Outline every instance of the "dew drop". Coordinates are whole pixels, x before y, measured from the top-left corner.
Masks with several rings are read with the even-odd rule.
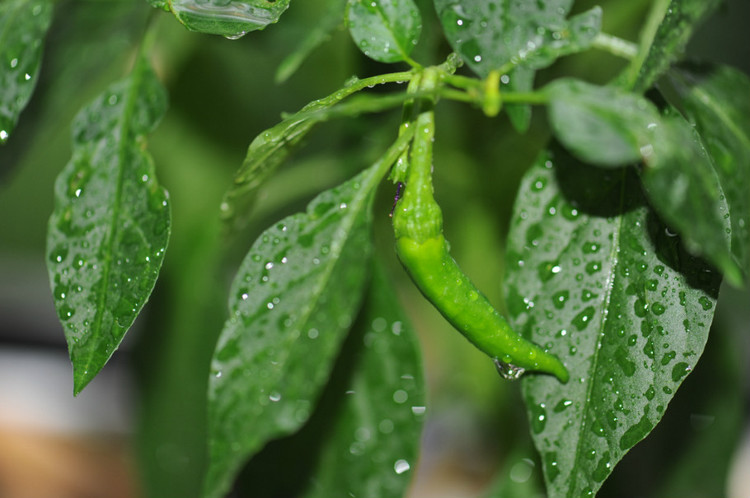
[[[525,369],[502,361],[497,358],[493,359],[495,365],[498,372],[504,379],[511,380],[517,380],[525,373]]]
[[[394,464],[394,470],[396,474],[400,475],[410,470],[410,465],[407,460],[402,459],[398,459]]]

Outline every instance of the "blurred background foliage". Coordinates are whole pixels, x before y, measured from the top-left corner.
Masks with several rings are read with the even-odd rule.
[[[343,25],[284,84],[273,81],[278,65],[319,21],[325,0],[295,1],[278,24],[235,41],[188,32],[169,15],[151,9],[145,1],[117,0],[58,1],[37,90],[9,143],[0,149],[0,352],[41,351],[65,357],[64,340],[52,306],[43,259],[47,219],[52,209],[52,184],[70,156],[70,122],[76,112],[109,84],[126,74],[149,16],[157,16],[159,32],[153,62],[170,95],[170,110],[149,141],[161,183],[169,190],[173,205],[173,232],[164,267],[151,300],[115,358],[132,381],[116,384],[131,401],[121,432],[132,453],[144,494],[160,498],[196,496],[204,461],[205,392],[209,358],[226,314],[225,296],[233,273],[257,234],[279,218],[300,210],[318,192],[348,179],[376,158],[394,137],[401,114],[397,111],[322,124],[261,192],[251,224],[242,233],[226,234],[218,219],[219,203],[254,136],[309,101],[331,93],[352,75],[362,77],[402,69],[368,60],[357,51]],[[394,188],[384,183],[376,203],[376,242],[398,287],[400,297],[419,332],[425,357],[428,386],[428,418],[413,496],[479,496],[490,486],[492,496],[539,496],[538,467],[527,433],[525,415],[516,384],[499,381],[493,365],[467,344],[413,288],[393,255],[389,217]],[[720,497],[735,444],[747,419],[748,331],[747,293],[723,288],[713,332],[703,360],[685,384],[652,436],[628,454],[599,496]],[[492,301],[502,306],[503,245],[518,180],[549,137],[542,110],[537,111],[528,134],[515,134],[505,117],[489,120],[478,109],[445,101],[438,107],[435,164],[436,195],[445,212],[445,228],[455,258]],[[744,25],[750,17],[750,2],[732,0],[699,30],[688,51],[694,56],[734,65],[750,73],[750,38]],[[537,85],[558,76],[571,74],[602,84],[618,73],[624,63],[606,54],[595,51],[563,59],[538,75]],[[577,1],[576,13],[599,3],[604,9],[604,31],[635,41],[649,0]],[[413,58],[424,64],[440,63],[448,53],[430,0],[420,0],[425,26]]]

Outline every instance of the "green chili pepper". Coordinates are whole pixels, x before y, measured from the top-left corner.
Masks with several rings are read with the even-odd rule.
[[[433,102],[422,102],[417,119],[411,123],[415,127],[403,192],[393,214],[393,222],[397,255],[414,282],[423,294],[451,324],[479,349],[506,366],[510,375],[523,373],[521,369],[553,374],[563,382],[568,382],[569,372],[558,358],[514,332],[506,321],[461,270],[449,252],[449,246],[442,233],[442,213],[433,196],[432,175],[432,144],[434,136],[434,121]],[[439,74],[432,74],[428,68],[422,78],[421,90],[432,90],[439,81]]]

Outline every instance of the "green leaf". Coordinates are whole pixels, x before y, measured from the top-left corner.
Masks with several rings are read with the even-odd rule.
[[[413,0],[348,0],[346,15],[350,33],[354,41],[363,53],[376,61],[389,63],[404,61],[411,61],[409,55],[418,42],[422,26],[422,22],[420,12]]]
[[[630,169],[612,170],[587,168],[560,151],[542,155],[523,180],[509,236],[507,302],[513,325],[530,339],[549,348],[564,361],[572,376],[566,386],[549,377],[535,376],[523,379],[523,391],[535,444],[541,455],[549,497],[593,496],[624,454],[649,433],[661,418],[676,389],[697,362],[703,350],[713,315],[720,277],[703,262],[685,253],[677,237],[672,237],[646,204],[636,177]]]
[[[30,99],[37,82],[42,55],[43,41],[52,19],[53,3],[49,0],[4,0],[0,5],[0,90],[0,144],[4,144],[14,129],[20,114]]]
[[[207,497],[219,496],[227,490],[234,475],[247,458],[255,453],[269,440],[296,431],[306,420],[328,378],[337,351],[358,309],[365,288],[366,272],[362,269],[371,252],[371,201],[376,185],[407,144],[411,136],[405,133],[373,166],[341,186],[322,193],[309,204],[306,212],[290,216],[264,232],[253,245],[242,264],[232,285],[229,304],[230,316],[221,334],[212,363],[212,375],[209,381],[209,430],[210,464],[204,488]]]
[[[306,36],[301,40],[293,51],[280,62],[275,75],[275,83],[283,83],[294,74],[313,51],[325,42],[330,39],[331,33],[341,26],[343,22],[343,14],[346,0],[328,0],[329,3],[324,11],[309,30]]]
[[[536,498],[544,496],[542,485],[542,471],[534,460],[533,448],[529,447],[517,448],[508,455],[504,462],[504,467],[495,478],[484,498]]]
[[[746,282],[750,271],[750,79],[743,73],[725,66],[710,66],[675,69],[669,73],[665,87],[671,87],[672,92],[664,92],[684,113],[697,132],[692,141],[680,141],[681,147],[696,147],[695,139],[699,139],[701,148],[707,155],[701,163],[697,161],[671,164],[671,172],[646,171],[644,179],[654,190],[653,202],[658,202],[658,192],[667,192],[651,184],[656,181],[652,176],[671,176],[673,182],[688,186],[681,199],[672,197],[671,201],[685,206],[687,210],[679,211],[676,206],[661,202],[660,209],[667,220],[702,254],[722,270],[730,283],[738,286]]]
[[[145,138],[166,111],[166,94],[144,57],[137,60],[130,77],[112,86],[78,114],[73,123],[73,156],[55,182],[55,208],[49,222],[47,243],[48,269],[57,312],[63,325],[74,370],[74,392],[78,393],[94,378],[115,351],[152,291],[161,266],[170,232],[170,211],[167,193],[156,181],[152,159],[145,149]]]
[[[657,128],[653,154],[647,158],[641,176],[645,188],[651,203],[673,230],[681,235],[691,252],[703,255],[718,267],[733,284],[740,285],[743,279],[743,271],[731,251],[732,220],[724,188],[727,184],[720,181],[716,166],[704,148],[694,128],[677,113],[673,111],[663,117]],[[743,197],[739,202],[746,207],[750,193],[747,179],[733,174],[731,180],[737,186],[736,193],[741,193]],[[735,226],[740,223],[735,219]]]
[[[277,0],[273,1],[261,0],[168,0],[164,1],[154,0],[148,1],[157,8],[166,6],[187,29],[203,33],[221,35],[231,39],[237,39],[252,31],[263,29],[270,24],[276,23],[280,17],[289,6],[290,0]]]
[[[587,49],[599,32],[601,21],[601,9],[597,7],[567,20],[566,16],[572,4],[572,0],[550,0],[542,2],[520,2],[512,0],[470,0],[459,2],[452,0],[434,0],[446,37],[453,48],[478,75],[484,78],[494,69],[509,75],[501,80],[505,91],[528,92],[533,86],[535,71],[549,65],[561,56]],[[513,124],[520,131],[525,131],[530,123],[531,109],[528,105],[507,105],[506,109]]]
[[[651,16],[643,32],[639,52],[626,71],[625,76],[625,86],[638,93],[642,93],[646,90],[678,59],[683,55],[684,48],[699,23],[709,15],[721,4],[721,0],[659,0],[653,4]]]
[[[677,419],[674,412],[669,413],[671,423],[669,428],[670,436],[679,438],[680,448],[671,447],[662,454],[670,464],[660,485],[654,491],[654,496],[665,497],[698,498],[713,496],[732,496],[728,489],[728,477],[733,466],[737,467],[736,451],[741,444],[747,416],[746,399],[742,392],[746,375],[743,342],[747,334],[741,323],[746,323],[748,315],[745,310],[738,315],[735,307],[733,318],[734,328],[717,320],[722,326],[714,331],[698,368],[685,383],[675,402],[681,420]],[[722,290],[722,301],[740,298],[745,306],[747,294],[731,293],[731,289]]]
[[[359,345],[354,358],[354,370],[346,388],[340,390],[343,405],[337,412],[324,414],[331,436],[325,440],[309,490],[301,495],[308,498],[327,498],[331,496],[404,496],[415,470],[425,406],[423,373],[418,341],[396,298],[396,293],[380,265],[376,263],[364,311],[353,333]]]
[[[555,81],[543,89],[549,99],[549,120],[556,138],[580,159],[587,162],[607,167],[616,167],[641,161],[645,155],[653,152],[654,134],[651,130],[660,122],[660,116],[655,106],[641,96],[610,86],[596,86],[575,79],[562,78]]]
[[[235,176],[233,185],[225,194],[221,207],[221,216],[225,222],[238,228],[243,226],[255,200],[258,190],[295,149],[302,144],[303,140],[316,124],[334,117],[347,116],[355,116],[361,113],[382,110],[401,104],[407,99],[406,95],[365,97],[346,105],[339,104],[342,100],[356,92],[376,83],[384,83],[387,79],[370,78],[363,80],[354,78],[343,88],[326,97],[309,103],[298,112],[287,117],[276,125],[262,132],[251,142],[244,161]],[[404,80],[409,78],[403,72]],[[393,73],[397,76],[402,73]]]

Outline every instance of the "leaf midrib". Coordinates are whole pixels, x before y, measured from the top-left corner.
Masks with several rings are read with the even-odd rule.
[[[125,163],[126,153],[132,133],[131,119],[136,106],[138,90],[145,74],[142,67],[143,61],[138,59],[128,85],[123,111],[118,122],[121,133],[116,155],[118,167],[115,195],[112,206],[112,213],[109,225],[108,237],[102,245],[104,260],[102,271],[102,289],[96,302],[97,308],[94,323],[92,327],[92,333],[100,334],[108,294],[113,261],[112,254],[114,243],[119,232],[119,223],[121,211],[122,196],[125,178],[124,171],[126,167]],[[93,360],[94,350],[90,349],[85,365],[84,372],[88,372]],[[88,377],[89,373],[85,373],[83,377]]]
[[[740,125],[739,125],[725,112],[721,108],[715,100],[699,86],[693,86],[691,89],[698,101],[705,105],[708,110],[716,114],[716,115],[722,123],[725,123],[730,132],[738,138],[745,148],[750,149],[750,137],[744,134]]]
[[[577,498],[578,495],[574,494],[578,475],[576,471],[583,456],[582,444],[590,413],[589,404],[591,400],[595,377],[593,373],[597,370],[608,312],[614,287],[617,269],[619,262],[618,254],[624,215],[625,175],[623,171],[621,181],[619,209],[620,213],[617,221],[617,226],[613,233],[613,241],[609,257],[613,261],[606,282],[606,292],[602,307],[602,311],[598,329],[597,342],[592,364],[589,370],[589,383],[586,390],[585,405],[579,428],[580,437],[577,442],[571,482],[566,495],[570,498]]]

